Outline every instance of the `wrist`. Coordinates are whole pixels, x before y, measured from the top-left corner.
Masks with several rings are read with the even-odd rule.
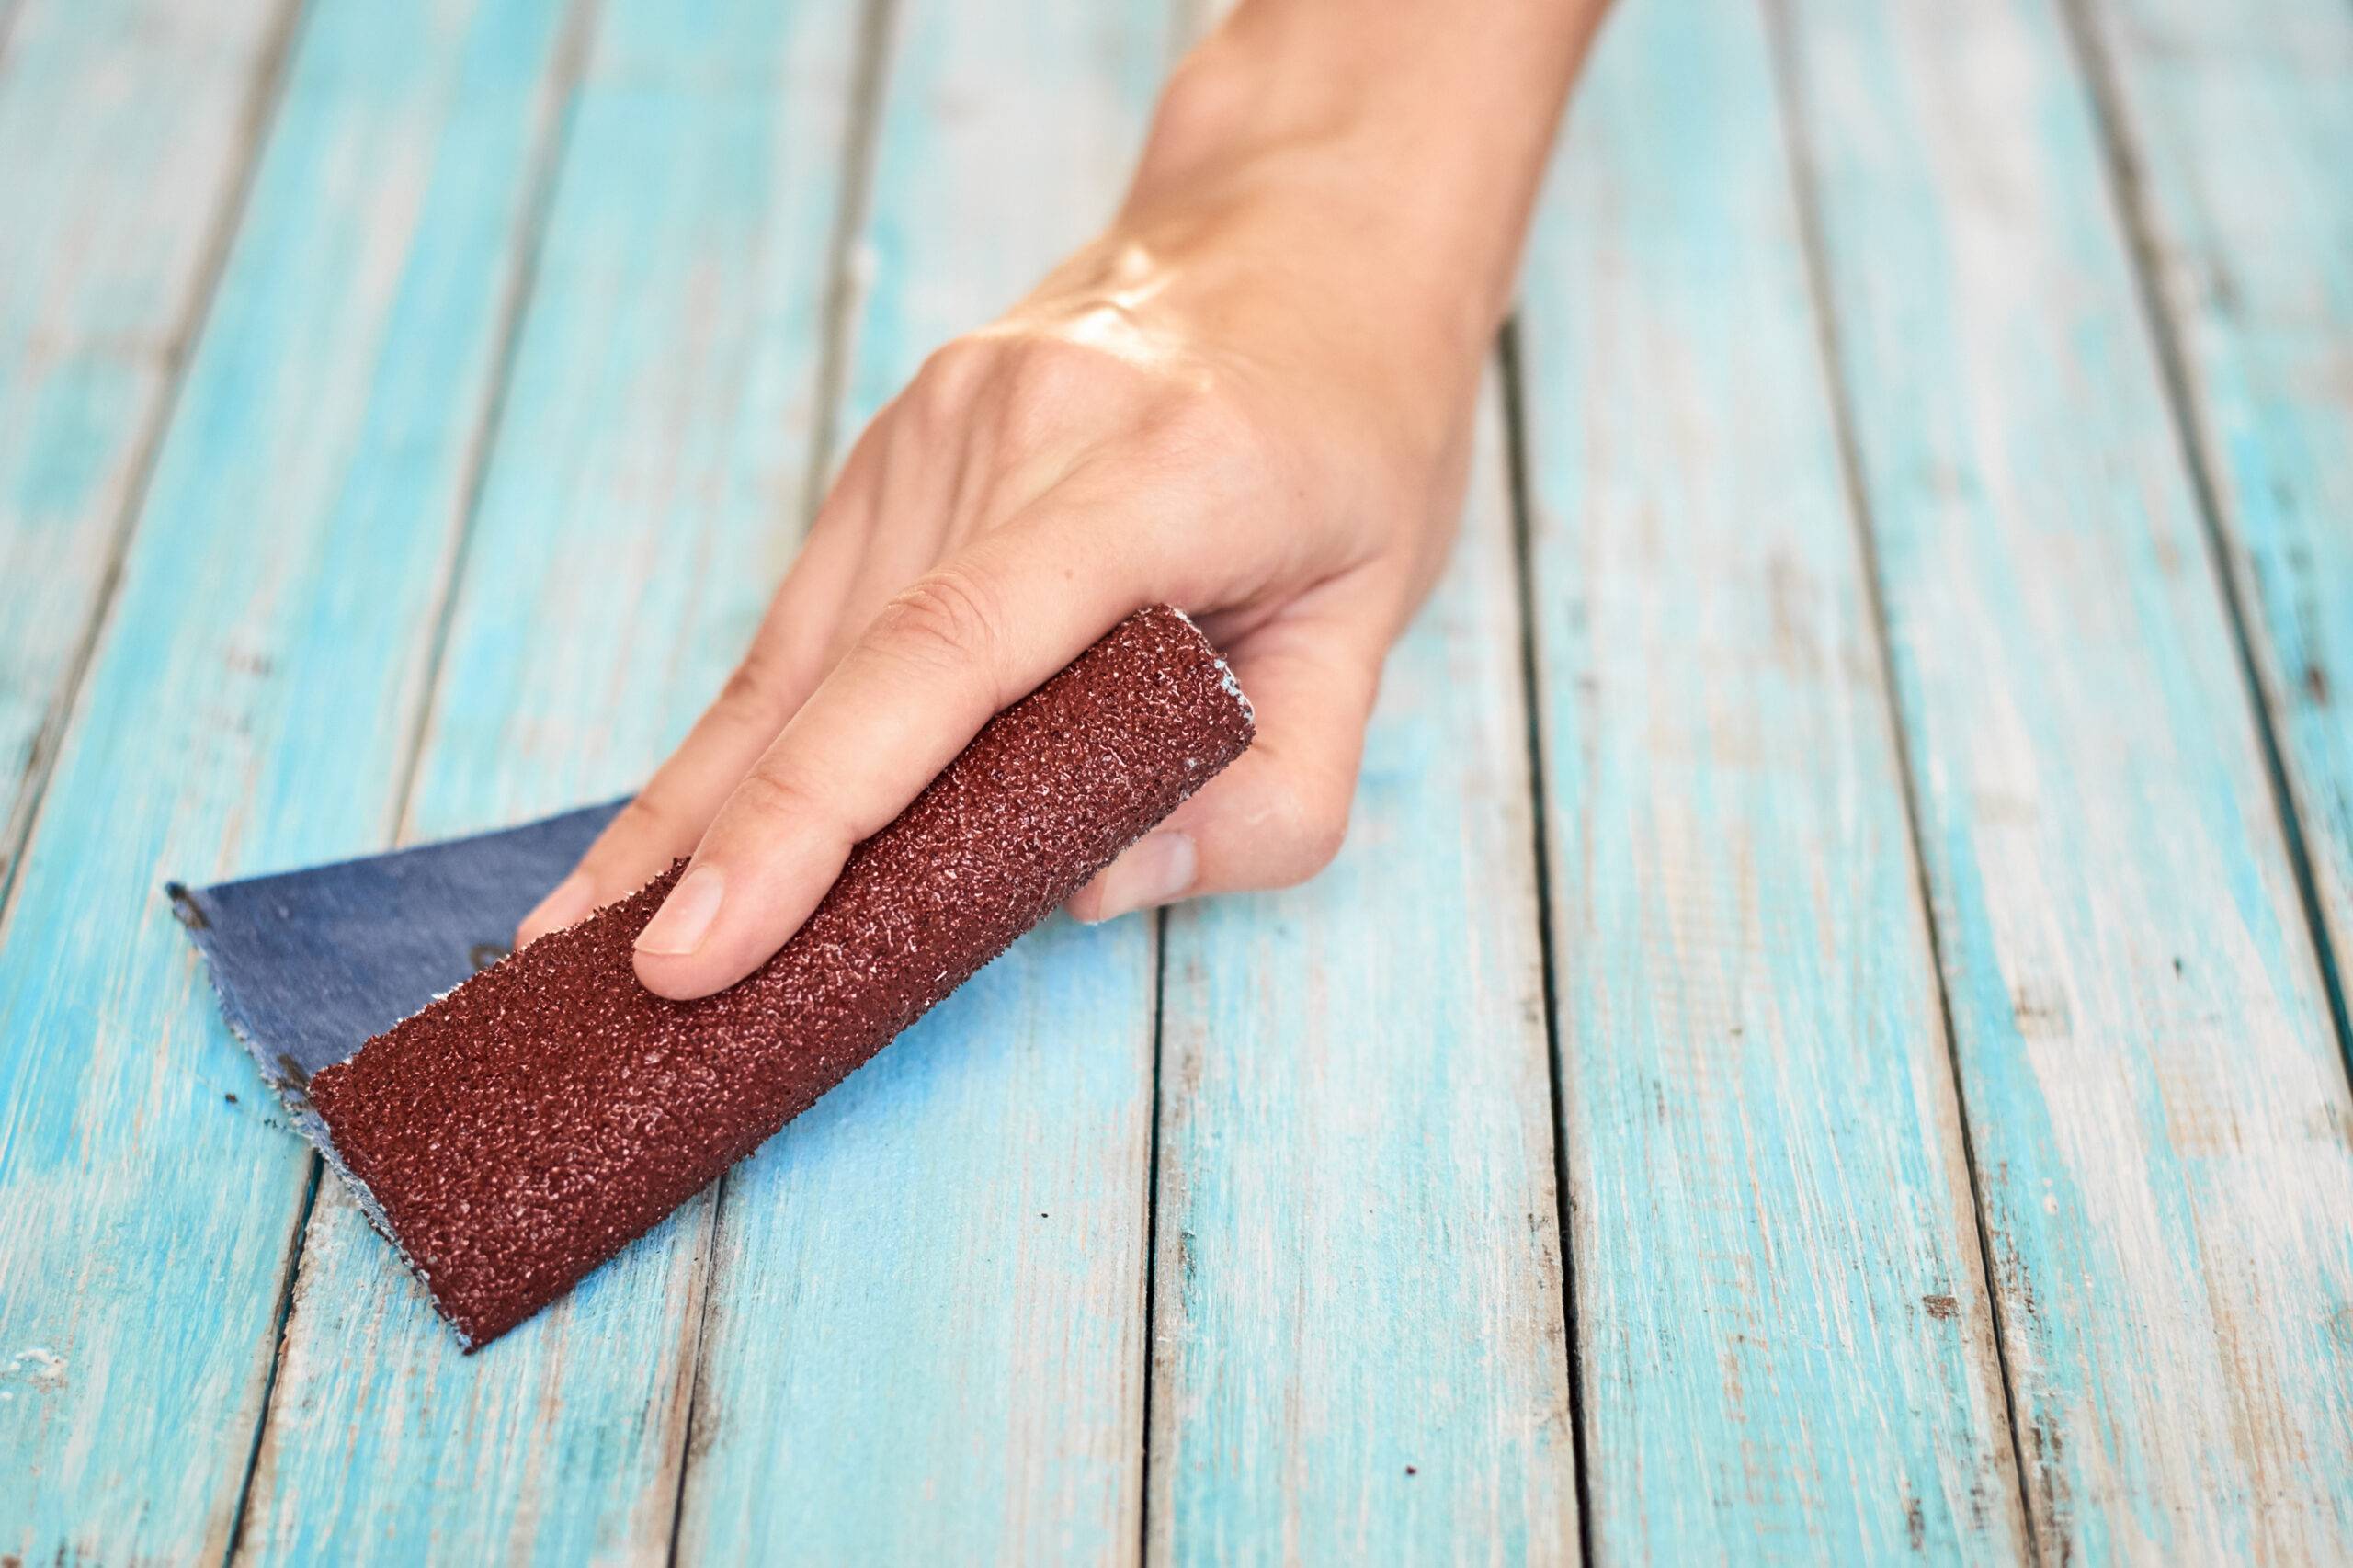
[[[1202,212],[1225,212],[1295,251],[1313,272],[1352,271],[1359,295],[1381,300],[1385,324],[1407,332],[1425,326],[1458,353],[1482,355],[1509,307],[1521,242],[1571,77],[1604,7],[1600,0],[1392,0],[1367,9],[1349,0],[1244,0],[1222,26],[1179,63],[1165,89],[1118,227],[1147,238],[1182,231]]]
[[[1450,365],[1482,357],[1507,307],[1515,236],[1439,211],[1393,143],[1397,130],[1372,122],[1369,97],[1308,83],[1287,87],[1269,82],[1273,62],[1215,40],[1188,59],[1172,78],[1112,235],[1175,263],[1200,266],[1213,256],[1244,261],[1259,278],[1357,313],[1354,332],[1378,328],[1401,339],[1417,361]]]

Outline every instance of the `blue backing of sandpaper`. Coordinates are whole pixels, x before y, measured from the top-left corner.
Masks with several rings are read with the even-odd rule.
[[[189,888],[175,882],[167,888],[176,914],[206,960],[226,1019],[275,1085],[297,1097],[309,1078],[506,954],[518,921],[574,864],[623,802],[613,801],[519,826],[301,870]]]

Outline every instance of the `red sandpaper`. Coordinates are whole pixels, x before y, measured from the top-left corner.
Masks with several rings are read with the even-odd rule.
[[[1044,686],[995,718],[895,822],[855,849],[838,881],[802,928],[759,971],[724,994],[685,1004],[656,997],[634,979],[631,949],[680,870],[579,924],[539,939],[312,1078],[308,1095],[330,1131],[335,1153],[471,1350],[550,1302],[776,1132],[1038,922],[1249,745],[1250,707],[1200,633],[1177,612],[1158,607],[1130,618]]]

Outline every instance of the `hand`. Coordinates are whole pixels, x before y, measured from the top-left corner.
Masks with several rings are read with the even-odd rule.
[[[638,977],[655,993],[684,1000],[726,988],[772,955],[816,907],[856,844],[889,824],[994,714],[1036,687],[1131,610],[1161,600],[1188,610],[1229,659],[1258,717],[1254,749],[1072,899],[1072,913],[1090,921],[1199,893],[1290,884],[1320,869],[1341,844],[1382,656],[1440,568],[1460,504],[1479,368],[1500,301],[1466,308],[1434,256],[1419,267],[1352,192],[1381,189],[1370,150],[1343,142],[1308,154],[1227,153],[1235,94],[1177,88],[1121,219],[998,323],[939,349],[855,446],[741,665],[676,752],[519,929],[518,942],[583,918],[691,852],[691,866],[636,944]]]

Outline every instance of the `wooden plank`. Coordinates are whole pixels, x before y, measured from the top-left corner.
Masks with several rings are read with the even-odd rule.
[[[859,22],[857,6],[740,0],[684,9],[669,0],[618,0],[600,17],[574,107],[537,275],[472,535],[408,827],[427,836],[466,831],[629,790],[654,767],[723,680],[792,549],[807,459],[827,268],[847,144]],[[533,1322],[471,1361],[338,1184],[328,1183],[313,1213],[244,1532],[246,1557],[275,1562],[661,1558],[673,1527],[712,1206],[700,1199]]]
[[[1132,919],[1091,931],[1060,919],[1023,942],[725,1182],[678,1541],[688,1561],[783,1552],[805,1561],[1029,1561],[1132,1557],[1140,1535],[1142,1314],[1155,953],[1151,922]],[[898,8],[878,132],[873,193],[856,262],[866,286],[838,426],[846,440],[938,341],[984,323],[1111,212],[1165,62],[1169,18],[1158,3],[1076,0],[1005,6],[911,0]]]
[[[2245,683],[2104,172],[2093,111],[2052,0],[1893,7],[1870,0],[1797,0],[1789,47],[1861,489],[1866,496],[1986,1225],[2036,1541],[2045,1558],[2331,1562],[2353,1556],[2353,1110]]]
[[[1864,564],[1847,493],[1762,16],[1707,0],[1648,0],[1617,17],[1581,90],[1531,249],[1521,328],[1531,565],[1572,1248],[1593,1547],[1603,1561],[1677,1562],[1731,1559],[2016,1561],[2025,1544],[2014,1463],[1952,1076]]]
[[[1447,578],[1390,658],[1346,848],[1313,883],[1282,893],[1182,906],[1167,916],[1154,1294],[1149,1553],[1154,1561],[1440,1561],[1475,1541],[1500,1561],[1567,1562],[1577,1555],[1577,1520],[1518,589],[1500,400],[1483,407],[1464,536]]]
[[[388,831],[425,680],[426,640],[496,371],[537,158],[551,128],[548,85],[562,6],[551,0],[481,0],[424,7],[325,0],[305,22],[249,204],[153,479],[138,533],[0,937],[0,1345],[13,1359],[0,1424],[0,1549],[40,1562],[217,1559],[228,1543],[271,1363],[291,1235],[303,1208],[313,1158],[269,1117],[267,1091],[225,1030],[158,889],[162,880],[294,864],[368,848]]]
[[[188,339],[209,292],[215,261],[247,169],[290,11],[287,0],[239,0],[202,7],[178,0],[43,0],[0,13],[0,581],[20,586],[0,600],[0,889],[6,888],[58,737],[74,682]]]
[[[2131,218],[2146,244],[2197,442],[2247,619],[2250,649],[2295,801],[2340,984],[2353,967],[2353,185],[2344,171],[2353,145],[2353,11],[2339,0],[2272,0],[2222,8],[2183,0],[2105,0],[2084,8],[2119,133],[2139,178],[2123,189]]]

